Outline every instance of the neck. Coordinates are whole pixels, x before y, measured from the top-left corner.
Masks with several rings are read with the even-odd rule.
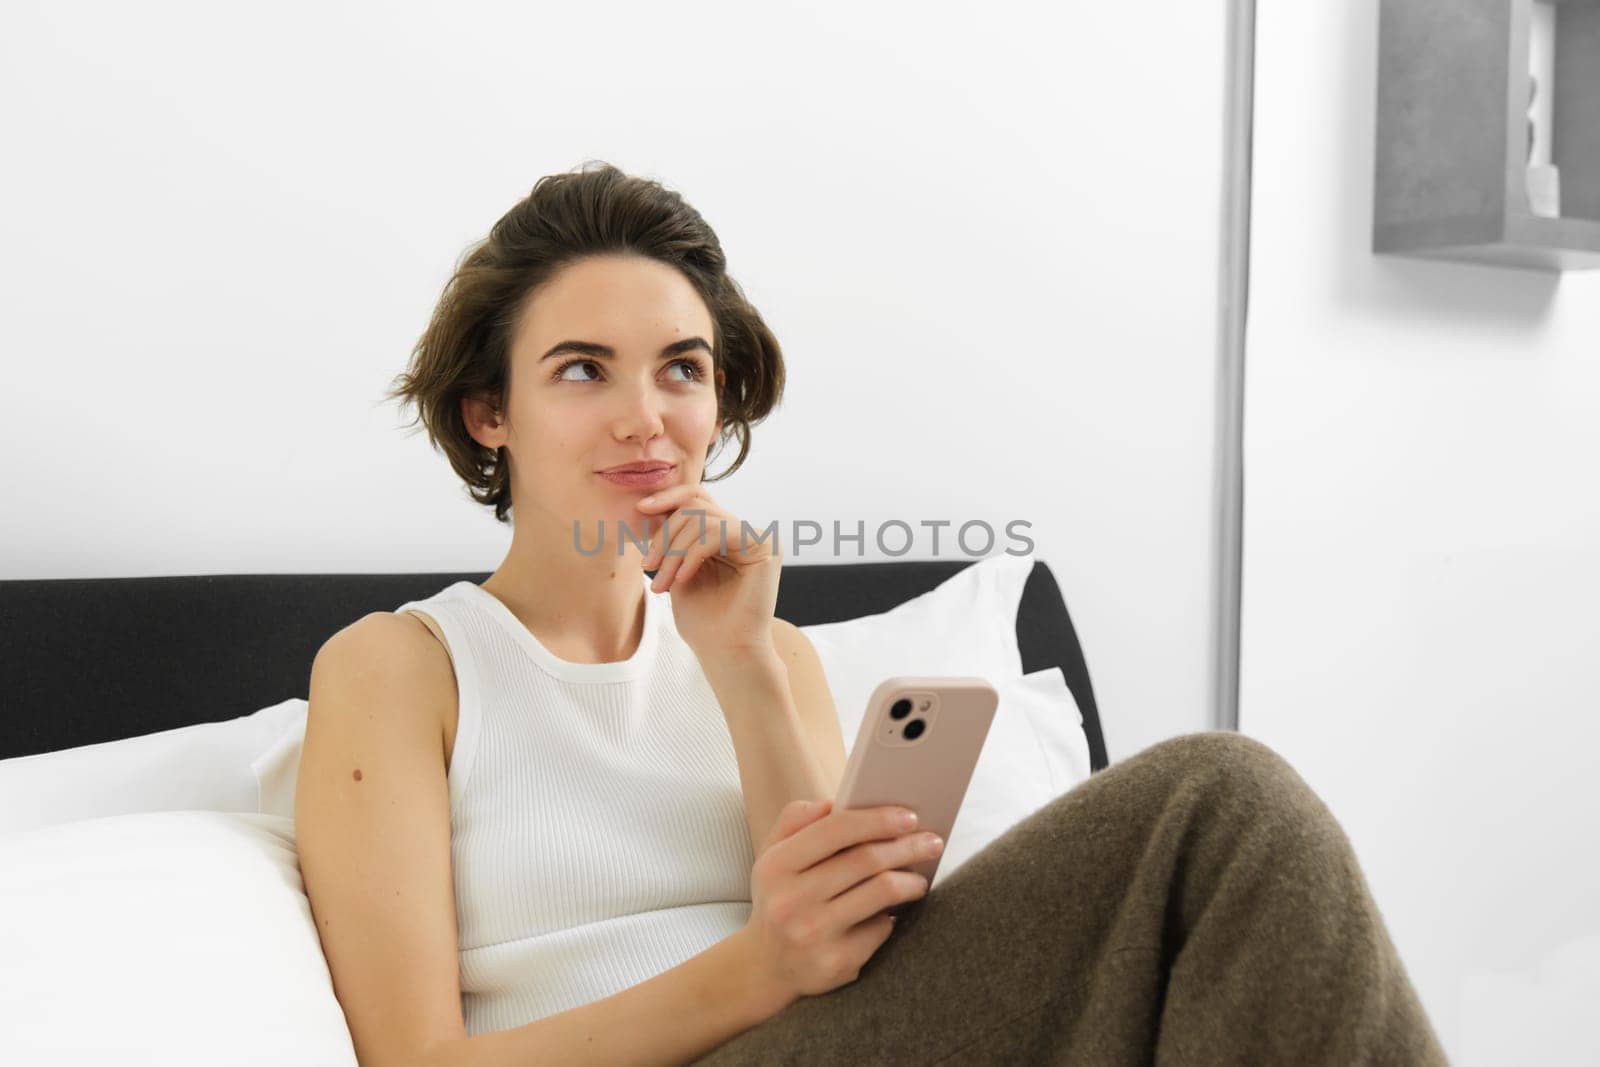
[[[582,663],[614,662],[629,658],[637,648],[642,634],[644,607],[643,551],[625,540],[619,557],[617,523],[606,519],[604,543],[595,551],[599,535],[596,522],[588,522],[580,532],[582,553],[574,543],[571,522],[537,514],[515,524],[511,547],[500,565],[481,586],[502,601],[547,648],[561,658]],[[643,537],[643,524],[635,524],[635,534]]]

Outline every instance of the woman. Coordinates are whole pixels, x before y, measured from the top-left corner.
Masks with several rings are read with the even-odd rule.
[[[739,439],[735,470],[749,453],[750,429],[777,405],[785,378],[779,344],[729,275],[716,234],[677,194],[604,165],[542,179],[460,264],[398,385],[478,502],[515,519],[509,553],[490,577],[365,617],[331,637],[316,656],[295,810],[301,868],[336,991],[362,1064],[797,1063],[1444,1062],[1340,826],[1289,765],[1261,743],[1227,732],[1173,738],[1109,767],[1016,825],[928,892],[924,878],[904,868],[940,845],[899,822],[896,809],[831,810],[846,753],[826,681],[806,636],[774,616],[782,546],[723,510],[707,492],[704,468],[718,443]],[[915,901],[897,921],[884,910]]]

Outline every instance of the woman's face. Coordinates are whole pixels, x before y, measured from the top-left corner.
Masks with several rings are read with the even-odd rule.
[[[711,363],[712,317],[697,291],[677,269],[640,255],[606,255],[587,258],[561,270],[527,302],[513,345],[505,444],[511,455],[513,503],[520,519],[534,511],[558,521],[568,534],[578,519],[584,548],[594,548],[599,519],[605,519],[605,542],[614,554],[621,521],[642,539],[645,521],[633,505],[641,498],[672,485],[700,483],[707,451],[719,429],[716,381]],[[620,485],[598,473],[636,460],[663,460],[675,466],[658,485],[643,487]],[[610,353],[577,347],[572,344],[609,348]]]

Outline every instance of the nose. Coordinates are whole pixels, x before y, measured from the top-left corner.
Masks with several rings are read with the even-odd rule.
[[[628,392],[622,408],[615,420],[615,433],[619,440],[636,440],[642,444],[663,433],[664,424],[659,410],[660,404],[652,383],[647,383]]]

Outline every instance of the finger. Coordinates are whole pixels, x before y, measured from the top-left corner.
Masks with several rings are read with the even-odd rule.
[[[917,863],[934,858],[935,854],[925,850],[923,831],[902,831],[900,836],[891,840],[873,840],[849,846],[833,857],[833,861],[820,863],[798,876],[807,883],[808,891],[817,899],[830,900],[884,871],[906,869]]]
[[[679,483],[648,495],[635,502],[635,507],[640,511],[651,512],[678,507],[686,500],[697,494],[704,495],[705,491],[700,483]]]
[[[765,536],[762,530],[749,526],[737,516],[719,510],[716,517],[721,524],[720,541],[723,546],[722,554],[737,564],[755,563],[770,559],[782,563],[781,540],[774,529],[772,537]]]
[[[664,524],[657,544],[653,551],[656,573],[651,585],[652,589],[659,592],[665,590],[670,576],[669,566],[677,562],[683,549],[674,543],[674,539],[683,533],[683,523],[675,521],[678,517],[676,512]]]
[[[691,550],[690,554],[684,560],[673,579],[673,583],[689,583],[697,571],[706,560],[723,558],[717,546],[713,545],[703,549]]]
[[[705,541],[711,541],[711,550],[715,552],[715,541],[710,536],[709,522],[705,531],[701,531],[701,517],[697,515],[684,515],[680,511],[676,517],[683,516],[676,532],[671,539],[669,552],[664,546],[661,565],[653,585],[659,590],[670,588],[677,573],[691,555],[705,552]]]
[[[889,907],[918,899],[926,895],[930,883],[926,877],[916,872],[892,870],[863,881],[847,891],[833,898],[823,906],[833,929],[846,930],[858,923],[872,919]]]
[[[657,528],[656,534],[650,541],[651,549],[643,569],[652,569],[660,566],[666,557],[665,552],[675,536],[683,529],[686,524],[696,522],[697,515],[684,515],[680,507],[669,513],[654,518]],[[693,506],[693,501],[688,501],[685,506]]]
[[[678,565],[673,575],[669,577],[666,588],[669,592],[678,584],[687,582],[688,575],[703,557],[706,551],[703,547],[693,546],[687,550],[687,554],[678,561]]]
[[[694,539],[691,535],[689,539],[689,547],[683,548],[674,547],[674,553],[680,552],[684,554],[674,554],[664,561],[656,577],[654,584],[659,591],[670,591],[674,586],[682,566],[696,553],[703,550],[694,545]]]
[[[731,566],[736,565],[725,548],[720,518],[717,523],[709,523],[703,545],[691,550],[689,555],[684,558],[672,581],[676,582],[688,582],[706,560],[723,559]],[[714,527],[717,532],[713,534]]]
[[[898,822],[899,805],[882,805],[863,808],[838,810],[836,818],[829,819],[794,835],[778,846],[781,852],[781,863],[789,870],[795,872],[804,871],[844,849],[864,841],[896,837],[908,831]]]
[[[692,490],[696,487],[687,483],[680,483],[653,492],[635,501],[635,509],[645,512],[653,511],[668,507],[675,507],[677,501],[683,497],[685,493]]]
[[[642,565],[642,570],[655,570],[659,565],[661,553],[668,535],[668,516],[647,517],[646,522],[648,547]]]
[[[788,837],[803,827],[827,815],[832,809],[832,800],[812,801],[795,800],[785,805],[780,811],[779,817],[774,827],[769,833],[761,848],[763,852],[781,840]]]
[[[688,508],[700,509],[708,506],[691,499],[680,501],[681,506],[675,506],[671,512],[657,516],[647,516],[647,526],[656,525],[656,534],[649,539],[650,549],[645,558],[642,569],[649,570],[659,566],[662,562],[664,550],[678,531],[686,522],[699,523],[699,514],[683,515],[684,510]]]
[[[895,916],[885,913],[865,920],[844,933],[842,939],[852,953],[869,959],[889,939],[895,928]]]

